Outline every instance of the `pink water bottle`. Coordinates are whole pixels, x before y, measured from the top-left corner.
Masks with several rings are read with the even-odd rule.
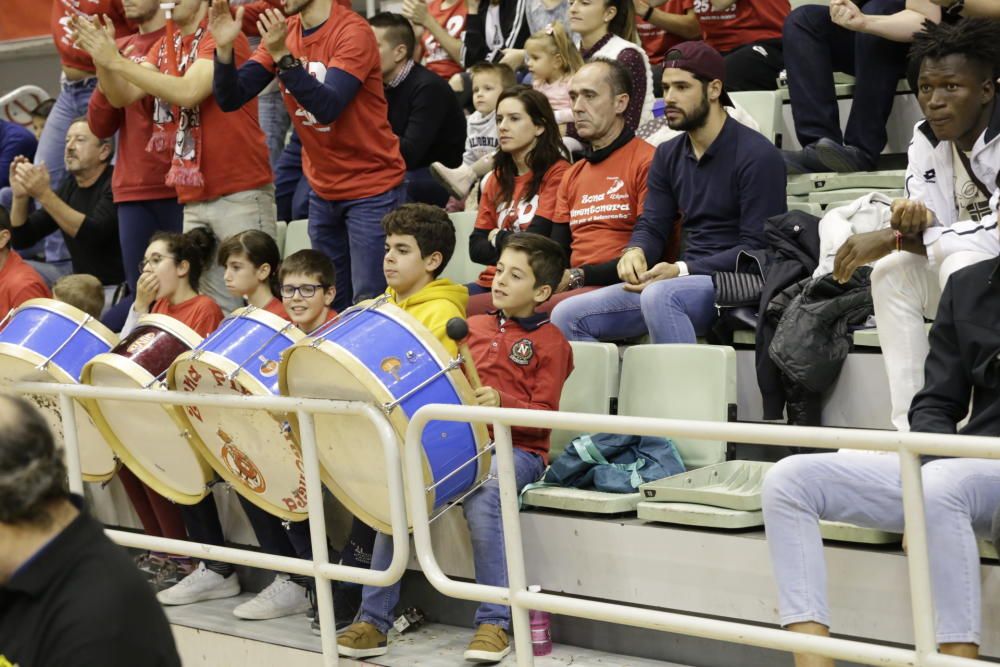
[[[546,612],[534,610],[529,610],[529,619],[531,631],[532,647],[534,656],[545,656],[551,654],[552,650],[552,643],[550,625],[550,614]],[[527,588],[531,592],[541,592],[541,586],[534,585]]]

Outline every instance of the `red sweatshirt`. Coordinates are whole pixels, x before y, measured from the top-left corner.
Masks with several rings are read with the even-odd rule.
[[[504,320],[498,313],[470,317],[468,343],[472,357],[484,386],[491,386],[500,393],[501,407],[558,411],[563,385],[573,369],[572,349],[560,330],[548,321],[548,314],[537,314],[529,318]],[[548,463],[550,428],[513,427],[511,432],[514,446],[540,455]]]
[[[170,167],[170,153],[145,150],[153,129],[152,115],[154,102],[152,96],[146,96],[123,109],[115,109],[98,88],[91,97],[88,109],[88,124],[95,135],[101,138],[112,137],[118,131],[117,165],[112,178],[112,188],[115,203],[169,199],[175,199],[177,195],[174,188],[165,184],[166,174]],[[136,62],[142,61],[152,45],[164,35],[165,28],[146,34],[134,34],[116,41],[121,52],[131,45],[135,49],[128,55]]]

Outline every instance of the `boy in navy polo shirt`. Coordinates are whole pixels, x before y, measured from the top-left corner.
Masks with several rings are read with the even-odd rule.
[[[735,271],[739,253],[766,248],[765,219],[787,212],[783,163],[779,150],[762,135],[729,117],[723,106],[732,105],[723,85],[726,73],[723,57],[704,41],[680,43],[666,54],[662,78],[667,126],[685,133],[657,147],[648,172],[648,182],[642,212],[616,270],[623,283],[566,299],[553,308],[552,320],[571,341],[621,340],[649,333],[653,343],[693,343],[710,329],[717,315],[711,274],[717,271]],[[677,225],[683,225],[685,243],[679,262],[660,261]]]
[[[534,310],[549,298],[562,278],[565,259],[559,244],[538,234],[520,233],[510,238],[499,257],[491,290],[496,312],[469,318],[468,344],[483,386],[476,390],[477,405],[526,409],[557,410],[564,383],[573,368],[571,347],[557,328]],[[471,536],[477,583],[503,587],[507,584],[498,482],[494,478],[462,503]],[[509,653],[510,609],[504,605],[481,603],[474,618],[478,630],[464,654],[466,660],[473,662],[497,662]],[[514,427],[512,433],[517,490],[540,479],[548,460],[549,429]],[[382,618],[363,614],[368,620],[355,623],[338,639],[340,655],[357,658],[380,656],[387,651],[386,631],[392,625],[392,605],[387,605]],[[394,598],[398,601],[398,582]]]

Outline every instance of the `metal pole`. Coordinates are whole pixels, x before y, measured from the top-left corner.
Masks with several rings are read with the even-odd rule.
[[[901,482],[907,546],[907,561],[910,585],[917,665],[923,665],[925,657],[937,652],[933,610],[933,598],[930,577],[926,529],[926,523],[920,459],[918,454],[900,448],[899,454]]]
[[[331,582],[325,577],[319,567],[329,562],[324,508],[314,421],[312,414],[304,410],[298,410],[297,414],[300,426],[301,444],[308,503],[313,562],[316,567],[314,571],[324,664],[328,667],[337,667],[339,660],[337,646]]]
[[[65,455],[70,491],[76,494],[83,495],[84,491],[82,476],[82,470],[79,451],[79,440],[75,409],[75,402],[67,395],[63,393],[58,394],[62,419]]]
[[[511,616],[517,663],[518,667],[534,667],[533,651],[528,610],[517,600],[516,593],[527,591],[527,587],[520,522],[516,474],[512,441],[510,427],[494,422],[495,455],[497,463],[498,483],[501,506],[502,532],[507,565],[508,587],[511,597]]]

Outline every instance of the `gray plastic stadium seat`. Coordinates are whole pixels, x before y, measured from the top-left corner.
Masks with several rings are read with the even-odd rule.
[[[458,284],[467,284],[476,280],[481,272],[485,267],[475,263],[469,258],[469,239],[475,225],[476,212],[457,212],[449,215],[455,227],[456,243],[454,254],[443,272],[442,277],[447,278]]]
[[[312,248],[311,242],[308,232],[308,220],[304,220],[289,221],[285,234],[283,246],[283,258],[287,257],[292,254],[300,250]]]

